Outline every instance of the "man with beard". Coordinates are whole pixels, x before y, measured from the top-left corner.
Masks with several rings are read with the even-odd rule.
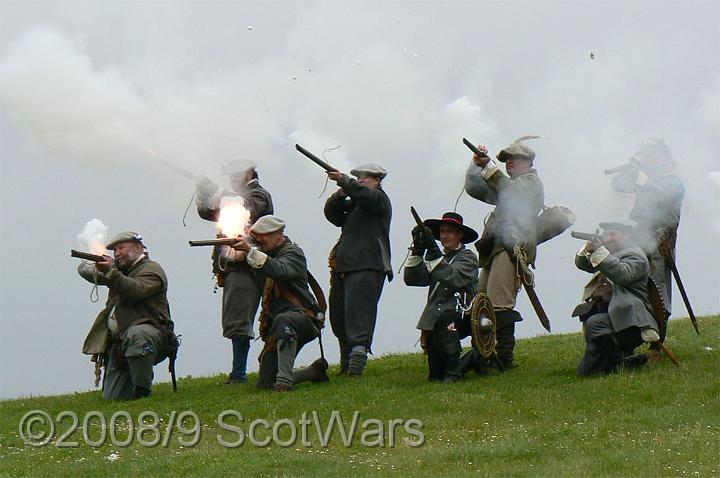
[[[309,287],[307,264],[303,250],[284,235],[285,222],[277,216],[269,215],[258,219],[249,232],[253,235],[253,245],[243,239],[231,247],[246,254],[247,264],[257,272],[263,285],[262,308],[260,316],[260,334],[266,345],[260,357],[260,367],[257,387],[261,389],[273,388],[277,392],[292,391],[292,386],[304,381],[321,382],[329,381],[326,373],[327,363],[322,357],[303,369],[293,370],[294,361],[301,348],[319,335],[322,324],[319,318],[320,307]]]
[[[356,377],[363,376],[371,347],[377,316],[377,308],[386,277],[392,281],[389,233],[392,211],[390,199],[382,188],[382,181],[388,172],[377,164],[369,163],[350,170],[355,179],[336,171],[328,171],[329,178],[337,183],[340,189],[330,196],[325,204],[324,212],[327,220],[342,230],[339,240],[330,255],[331,279],[329,304],[331,325],[340,347],[340,372]]]
[[[470,316],[461,308],[474,296],[478,279],[478,263],[476,255],[464,245],[476,241],[479,235],[472,229],[464,225],[462,216],[453,212],[448,212],[440,219],[431,219],[424,221],[424,227],[417,226],[412,230],[413,244],[404,271],[404,283],[409,286],[429,287],[427,302],[417,326],[421,333],[421,346],[428,356],[429,380],[450,383],[461,380],[474,355],[471,351],[461,360],[461,339],[470,335]],[[442,243],[443,251],[437,246],[436,239]]]
[[[226,384],[247,383],[246,368],[251,339],[253,338],[253,325],[260,299],[260,287],[252,270],[245,262],[243,255],[234,253],[226,246],[218,246],[213,251],[213,271],[216,275],[219,286],[223,287],[222,308],[222,318],[223,336],[231,340],[233,353],[232,370],[227,379]],[[242,197],[243,207],[249,211],[251,226],[258,218],[274,213],[271,194],[259,184],[256,162],[241,159],[232,161],[223,167],[223,174],[229,176],[232,192],[221,188],[206,177],[197,183],[197,207],[199,216],[210,221],[218,221],[223,198]]]
[[[586,348],[577,370],[578,376],[616,372],[620,367],[635,368],[643,366],[648,360],[646,354],[634,354],[634,349],[644,342],[652,343],[659,340],[658,326],[651,312],[648,288],[649,264],[645,254],[632,239],[632,228],[623,223],[599,223],[604,232],[599,241],[589,240],[575,256],[575,264],[581,270],[595,274],[586,286],[583,295],[584,303],[577,307],[573,316],[579,316],[584,323],[584,333]]]
[[[497,159],[506,165],[507,175],[503,174],[496,162],[487,155],[487,147],[483,145],[478,146],[482,156],[473,156],[473,162],[480,168],[474,173],[487,190],[489,198],[486,202],[497,205],[488,218],[481,238],[476,244],[479,255],[480,274],[478,291],[487,294],[496,315],[497,356],[504,369],[514,368],[515,323],[522,320],[521,314],[514,310],[521,281],[515,261],[521,260],[528,265],[534,265],[537,245],[537,217],[544,204],[544,194],[543,185],[533,165],[535,152],[522,142],[524,138],[520,138],[497,154]]]
[[[650,264],[650,275],[658,286],[663,299],[666,315],[670,317],[672,295],[671,268],[661,251],[662,246],[674,256],[677,235],[685,189],[684,185],[677,173],[677,169],[670,150],[661,136],[652,136],[647,138],[632,158],[635,167],[614,176],[612,182],[613,189],[619,192],[635,194],[635,201],[629,216],[636,224],[635,228],[636,240],[647,256]],[[651,347],[651,358],[658,361],[661,353],[654,343]]]
[[[108,287],[108,297],[105,308],[97,317],[83,345],[83,353],[91,355],[95,354],[106,357],[105,366],[106,374],[103,384],[103,399],[136,399],[150,395],[153,376],[153,365],[165,359],[165,329],[172,329],[167,293],[167,278],[161,266],[148,258],[140,235],[132,231],[125,231],[114,237],[106,248],[114,251],[114,259],[108,256],[94,265],[82,263],[77,270],[87,281]]]

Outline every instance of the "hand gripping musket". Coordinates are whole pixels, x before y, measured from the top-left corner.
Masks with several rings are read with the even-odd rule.
[[[483,153],[472,143],[467,139],[463,137],[463,142],[476,156],[481,157],[487,156],[487,155]]]
[[[83,252],[75,250],[70,250],[70,256],[76,258],[87,260],[94,262],[102,262],[105,260],[105,256],[88,253]]]
[[[321,167],[327,172],[337,172],[338,170],[330,165],[326,162],[321,159],[314,154],[298,144],[295,145],[296,150]]]
[[[673,243],[672,232],[666,231],[659,239],[658,243],[659,251],[661,255],[669,265],[682,297],[684,303],[686,307],[693,326],[697,334],[699,335],[698,323],[693,311],[683,283],[678,270],[674,257],[671,244]]]

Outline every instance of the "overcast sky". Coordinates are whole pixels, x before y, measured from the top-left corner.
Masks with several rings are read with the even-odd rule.
[[[93,377],[91,363],[81,353],[82,340],[102,304],[90,303],[90,285],[80,278],[68,253],[86,222],[99,217],[113,233],[132,228],[145,236],[151,256],[165,268],[170,280],[169,298],[177,330],[184,338],[177,367],[180,376],[227,373],[231,362],[231,343],[220,336],[220,294],[213,294],[208,250],[187,247],[187,240],[214,237],[214,227],[191,212],[185,229],[182,215],[194,185],[156,160],[148,150],[184,168],[218,178],[220,165],[240,155],[258,160],[261,182],[273,195],[276,213],[287,221],[287,234],[304,248],[312,271],[327,284],[327,254],[340,232],[322,216],[324,173],[293,150],[296,141],[317,152],[342,144],[327,159],[344,170],[362,162],[377,162],[390,171],[384,185],[395,207],[391,233],[394,269],[400,266],[409,242],[410,204],[428,218],[453,209],[470,157],[460,138],[486,143],[493,154],[519,136],[535,134],[536,166],[545,186],[547,204],[566,204],[579,215],[574,229],[591,231],[599,221],[626,218],[633,198],[612,192],[602,169],[624,163],[648,134],[662,134],[672,150],[688,189],[679,234],[678,264],[697,315],[720,312],[720,183],[708,173],[720,171],[720,5],[716,2],[374,2],[17,2],[2,0],[0,7],[0,151],[1,166],[0,397],[89,390]],[[556,333],[579,331],[580,325],[570,314],[589,275],[574,269],[573,257],[580,244],[565,234],[538,249],[537,290]],[[400,276],[383,290],[374,347],[375,354],[418,351],[416,324],[427,290],[404,287]],[[491,207],[465,196],[457,209],[478,231]],[[522,292],[519,337],[545,334]],[[337,362],[337,342],[328,327],[324,336],[330,361]],[[305,347],[298,362],[307,364],[318,355],[316,343]],[[675,289],[674,314],[688,315]],[[256,370],[260,341],[251,348],[250,366]],[[167,381],[166,366],[159,366],[155,376]]]

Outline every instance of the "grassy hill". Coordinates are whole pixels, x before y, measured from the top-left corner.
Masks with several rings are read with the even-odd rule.
[[[253,375],[249,385],[223,386],[223,377],[181,378],[178,393],[173,393],[168,383],[155,386],[151,397],[135,402],[103,402],[99,392],[23,399],[0,402],[0,473],[4,476],[237,476],[347,476],[406,475],[423,476],[497,475],[506,476],[716,476],[720,473],[720,316],[700,318],[701,337],[696,335],[687,319],[671,321],[668,345],[682,363],[677,369],[666,359],[638,372],[588,379],[576,379],[574,372],[583,348],[579,334],[540,337],[519,341],[516,348],[519,367],[507,373],[480,376],[470,373],[462,384],[427,384],[424,357],[418,354],[384,356],[371,362],[365,379],[334,378],[330,384],[304,384],[288,395],[255,391]],[[163,420],[156,430],[143,431],[142,439],[148,444],[157,439],[157,446],[142,446],[136,436],[128,447],[113,444],[109,435],[99,447],[88,446],[82,432],[92,441],[102,441],[99,414],[109,422],[114,413],[125,410],[136,422],[141,411],[154,411]],[[65,441],[78,441],[78,447],[56,447],[57,438],[72,425],[70,416],[59,419],[52,442],[42,447],[28,446],[19,437],[18,425],[24,414],[39,408],[55,418],[65,409],[79,415],[78,429]],[[303,412],[311,421],[315,410],[323,432],[334,409],[349,428],[355,411],[359,412],[353,442],[346,447],[338,428],[323,448],[314,422],[306,426],[306,443],[301,443]],[[249,441],[250,422],[261,418],[276,426],[278,441],[292,442],[290,420],[295,424],[296,444],[256,446]],[[235,449],[220,445],[218,435],[227,442],[238,441],[240,434],[218,425],[218,413],[233,409],[244,417],[226,416],[222,423],[243,429],[245,442]],[[183,421],[185,429],[166,425],[184,411],[193,411],[202,423],[196,445],[191,446],[195,424],[192,416]],[[116,414],[115,442],[128,438],[128,421]],[[256,439],[270,437],[273,433],[259,424]],[[97,411],[83,430],[83,421],[89,411]],[[389,427],[389,420],[403,420],[401,426]]]

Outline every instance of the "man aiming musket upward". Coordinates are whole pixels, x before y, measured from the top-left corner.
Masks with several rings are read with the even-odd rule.
[[[346,373],[351,376],[363,376],[371,347],[377,316],[377,308],[386,277],[392,281],[389,233],[392,210],[390,199],[382,188],[382,181],[387,174],[386,170],[374,163],[363,164],[350,171],[352,178],[327,164],[297,144],[296,149],[323,168],[330,179],[336,182],[339,188],[325,203],[324,213],[327,220],[341,229],[341,235],[331,252],[329,260],[331,271],[329,302],[329,312],[332,329],[339,342],[340,352],[340,373]]]
[[[487,294],[492,304],[497,322],[496,340],[497,338],[496,354],[504,369],[514,367],[515,323],[522,320],[521,314],[514,310],[519,289],[524,284],[532,301],[534,292],[531,273],[527,267],[534,264],[537,245],[537,217],[544,204],[544,194],[543,185],[533,165],[536,153],[522,142],[525,138],[520,138],[497,154],[497,161],[505,163],[507,175],[503,173],[496,162],[489,157],[487,147],[483,145],[475,147],[465,139],[465,144],[474,152],[473,161],[478,168],[472,173],[485,190],[483,201],[496,206],[486,222],[482,236],[476,244],[479,255],[479,264],[482,269],[479,279],[478,291]],[[538,301],[534,300],[533,304],[544,326],[549,329],[549,323]]]

